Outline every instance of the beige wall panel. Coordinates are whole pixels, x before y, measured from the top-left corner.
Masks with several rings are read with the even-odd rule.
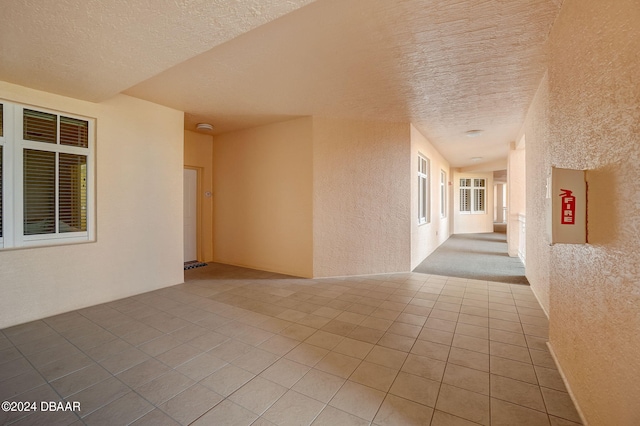
[[[113,300],[183,282],[182,229],[183,112],[121,95],[100,103],[90,103],[0,82],[0,97],[8,100],[96,118],[96,158],[97,242],[83,244],[0,251],[0,328]]]
[[[214,137],[213,159],[214,235],[214,259],[218,262],[299,276],[310,277],[313,271],[312,236],[312,136],[311,117],[293,120],[230,133]]]

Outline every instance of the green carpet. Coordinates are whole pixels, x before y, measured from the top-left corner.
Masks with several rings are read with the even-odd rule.
[[[500,233],[482,233],[478,234],[457,234],[452,236],[414,269],[414,272],[430,274],[516,284],[529,284],[525,276],[525,270],[524,266],[519,258],[509,257],[507,253],[506,234]]]

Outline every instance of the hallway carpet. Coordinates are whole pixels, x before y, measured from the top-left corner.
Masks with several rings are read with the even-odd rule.
[[[457,234],[452,236],[413,270],[416,272],[437,275],[516,284],[528,284],[525,274],[525,268],[519,258],[509,257],[507,253],[506,234],[500,233],[479,233],[477,234]]]

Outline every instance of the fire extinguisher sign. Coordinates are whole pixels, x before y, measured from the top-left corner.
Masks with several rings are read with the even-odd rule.
[[[561,225],[574,225],[575,223],[576,201],[572,191],[567,189],[561,189],[562,193],[559,195],[561,198]]]
[[[550,221],[551,243],[576,244],[587,244],[587,191],[586,172],[582,170],[567,169],[552,167],[550,190],[547,195],[552,199],[550,207],[551,213],[549,217]]]

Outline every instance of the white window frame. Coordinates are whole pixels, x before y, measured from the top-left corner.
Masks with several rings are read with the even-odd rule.
[[[430,159],[419,153],[418,156],[418,224],[420,225],[425,224],[430,222],[430,181],[429,177],[430,171]]]
[[[447,207],[446,200],[447,202],[446,191],[446,172],[442,169],[440,172],[440,214],[441,218],[447,218]]]
[[[0,167],[2,167],[2,195],[1,199],[2,207],[0,214],[2,214],[2,231],[0,234],[0,250],[8,245],[12,245],[12,235],[7,233],[9,227],[8,223],[13,223],[13,210],[10,202],[11,192],[9,188],[8,182],[11,178],[13,174],[13,169],[11,160],[13,152],[13,145],[7,142],[13,140],[13,106],[7,106],[6,102],[0,101],[3,105],[2,111],[3,117],[3,131],[0,137],[0,145],[2,148],[2,160],[0,163]]]
[[[461,214],[486,214],[486,205],[487,201],[486,196],[487,193],[486,188],[486,178],[473,178],[463,177],[459,179],[459,191],[460,205],[459,209]],[[468,195],[468,206],[463,202],[466,192]],[[482,205],[478,207],[478,203],[482,203]]]
[[[68,244],[95,241],[95,119],[35,106],[18,104],[0,99],[3,106],[3,135],[0,139],[2,150],[2,192],[2,222],[3,230],[0,240],[0,249],[5,249]],[[86,231],[72,232],[60,232],[49,234],[24,235],[24,196],[23,155],[25,149],[37,150],[56,153],[56,157],[61,153],[87,156],[87,182]],[[56,144],[23,139],[23,113],[25,109],[57,115]],[[88,148],[60,144],[60,117],[64,117],[86,121],[88,125]],[[59,167],[56,162],[56,178],[54,187],[57,195],[59,190],[58,181]],[[59,206],[57,203],[55,207],[57,222]]]

